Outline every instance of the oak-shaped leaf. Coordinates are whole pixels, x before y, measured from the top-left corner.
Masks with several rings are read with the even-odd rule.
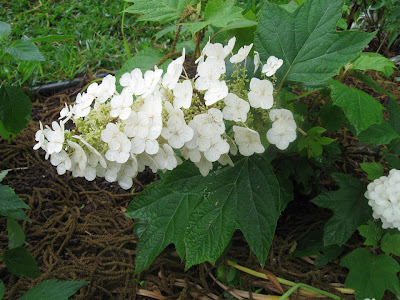
[[[358,55],[375,35],[358,31],[348,31],[336,32],[336,25],[342,13],[343,1],[319,0],[308,0],[291,13],[278,5],[266,2],[259,22],[255,38],[255,45],[263,63],[271,56],[275,56],[283,60],[283,65],[277,72],[278,84],[287,81],[305,83],[315,83],[325,81],[338,73],[341,67],[358,56]]]
[[[385,291],[389,290],[396,295],[398,295],[400,291],[399,281],[396,274],[400,271],[400,266],[396,260],[386,254],[382,254],[378,256],[373,255],[366,248],[358,248],[342,259],[340,265],[349,269],[349,273],[346,279],[345,287],[355,289],[356,292],[355,297],[356,300],[363,300],[367,298],[371,299],[375,298],[377,300],[382,298]]]
[[[279,184],[271,167],[261,156],[255,156],[243,158],[235,162],[235,167],[226,167],[213,171],[208,176],[203,177],[192,163],[186,162],[167,174],[160,182],[154,183],[133,200],[124,215],[133,218],[145,219],[148,223],[147,227],[139,238],[135,271],[139,272],[149,266],[156,256],[169,244],[174,244],[181,259],[185,258],[187,269],[193,265],[207,261],[215,263],[228,245],[235,230],[240,228],[250,247],[263,266],[273,238],[280,210]]]
[[[366,184],[356,178],[343,174],[336,173],[332,175],[333,179],[339,184],[340,188],[339,190],[326,192],[320,194],[311,201],[321,207],[331,209],[334,214],[326,223],[324,229],[324,245],[327,246],[336,244],[340,246],[346,242],[358,227],[366,223],[372,217],[372,211],[364,194],[366,190]]]

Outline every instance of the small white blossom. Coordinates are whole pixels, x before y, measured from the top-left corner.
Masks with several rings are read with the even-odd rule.
[[[181,83],[177,83],[173,91],[174,96],[173,105],[176,108],[182,108],[188,109],[191,105],[193,90],[192,85],[190,80],[185,80]]]
[[[224,101],[226,105],[223,109],[222,112],[225,120],[231,120],[237,122],[246,122],[247,118],[247,113],[249,112],[250,108],[250,107],[249,103],[240,98],[236,95],[232,93],[230,93],[225,97]]]
[[[212,162],[217,161],[221,156],[222,155],[228,153],[230,148],[228,143],[218,135],[214,135],[211,140],[211,144],[208,150],[204,152],[204,155],[206,159]]]
[[[141,71],[138,67],[129,73],[125,73],[121,76],[120,81],[120,85],[124,87],[123,91],[127,93],[136,95],[140,95],[144,94],[146,90],[145,87],[145,82]]]
[[[278,69],[282,66],[283,62],[283,60],[278,58],[274,56],[270,56],[265,64],[262,69],[262,73],[265,73],[266,76],[271,76],[275,74]]]
[[[96,91],[96,101],[100,103],[104,103],[110,98],[111,98],[116,91],[116,87],[115,82],[116,80],[115,76],[111,75],[107,75],[102,81],[98,88],[98,91]]]
[[[182,56],[181,56],[170,63],[167,68],[167,73],[163,76],[162,83],[163,86],[171,90],[174,89],[178,82],[178,81],[183,69],[183,64],[185,60],[185,49],[183,49]]]
[[[112,98],[110,103],[111,107],[110,115],[113,117],[118,117],[122,120],[126,120],[130,116],[131,110],[130,106],[131,106],[133,102],[133,96],[127,93],[123,93],[119,95],[116,95]]]
[[[212,169],[213,167],[212,162],[211,162],[204,157],[204,155],[202,155],[200,160],[199,162],[195,162],[195,164],[199,169],[200,172],[204,177],[207,176]]]
[[[249,44],[251,45],[241,47],[238,52],[238,53],[234,55],[230,58],[230,62],[233,63],[239,63],[246,59],[253,45],[253,43]]]
[[[274,126],[270,129],[269,129],[266,136],[268,140],[271,144],[275,144],[277,148],[281,150],[285,150],[289,145],[289,143],[294,141],[296,138],[296,131],[292,129],[287,126]],[[285,123],[281,123],[281,125],[287,124]]]
[[[61,150],[59,153],[55,153],[51,154],[50,159],[50,161],[52,165],[57,167],[57,173],[60,175],[64,175],[67,170],[71,170],[72,165],[71,160],[68,154],[65,150]]]
[[[254,51],[254,73],[256,72],[259,67],[261,63],[260,57],[258,52],[256,51]]]
[[[160,169],[172,170],[176,167],[178,163],[177,159],[173,150],[168,144],[164,144],[162,148],[160,148],[154,159]]]
[[[240,153],[245,156],[250,156],[254,154],[255,153],[261,153],[265,150],[261,143],[259,133],[251,129],[243,127],[235,126],[233,126],[234,135],[235,141],[238,145]]]
[[[270,109],[273,105],[274,100],[273,95],[273,87],[272,82],[266,80],[262,80],[253,77],[250,82],[250,92],[248,93],[248,97],[251,107],[257,108]]]
[[[211,82],[209,88],[206,92],[204,96],[205,102],[206,105],[209,106],[224,98],[228,95],[228,88],[225,81],[214,81],[216,82]]]
[[[52,129],[48,126],[46,126],[46,130],[44,130],[44,134],[48,142],[46,146],[47,150],[46,150],[48,154],[57,153],[61,151],[65,139],[64,134],[65,136],[64,124],[61,120],[60,124],[54,121],[52,123]]]

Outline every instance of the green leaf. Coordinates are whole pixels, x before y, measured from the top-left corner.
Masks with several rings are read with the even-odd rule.
[[[329,131],[336,131],[340,129],[343,124],[345,120],[345,118],[342,109],[337,106],[333,105],[331,101],[328,101],[320,110],[321,125]]]
[[[323,232],[319,230],[315,230],[317,231],[312,231],[307,234],[298,242],[296,249],[293,253],[292,257],[301,257],[315,255],[318,256],[314,262],[316,266],[324,266],[329,262],[335,259],[343,252],[343,248],[336,245],[324,246],[323,243]]]
[[[242,9],[239,7],[234,5],[236,0],[212,0],[207,3],[205,8],[204,15],[204,21],[208,22],[217,27],[226,27],[229,23],[240,20],[247,21],[242,15]]]
[[[244,158],[236,162],[234,167],[227,167],[211,172],[207,177],[203,177],[192,163],[186,162],[167,174],[162,181],[151,185],[132,202],[125,213],[130,218],[142,218],[148,220],[148,227],[139,239],[136,263],[136,273],[149,266],[156,256],[170,243],[174,243],[181,258],[186,257],[186,267],[206,261],[214,263],[223,252],[236,229],[240,229],[243,233],[252,250],[263,266],[266,259],[280,212],[279,189],[279,184],[269,164],[259,156],[253,156],[249,158]]]
[[[394,230],[396,231],[387,232],[383,237],[381,241],[381,247],[384,252],[388,255],[393,254],[397,256],[400,256],[400,233],[398,230]]]
[[[15,275],[20,276],[24,276],[32,278],[41,275],[38,267],[34,259],[27,249],[20,247],[15,248],[11,249],[5,251],[2,258],[6,265],[8,269],[8,271]]]
[[[385,159],[389,164],[392,168],[399,169],[400,169],[400,159],[399,157],[392,154],[388,154],[385,158]]]
[[[345,286],[347,288],[352,288],[356,290],[356,300],[363,300],[366,298],[382,299],[385,290],[390,290],[396,295],[400,292],[399,281],[396,274],[400,271],[400,267],[396,260],[387,255],[383,254],[376,256],[372,255],[366,248],[359,248],[343,258],[340,265],[349,269],[349,273],[346,279]]]
[[[400,134],[400,107],[396,100],[392,99],[389,99],[388,107],[387,109],[389,113],[389,118],[388,122],[395,131],[399,134]]]
[[[212,25],[219,28],[223,26],[223,29],[219,31],[221,32],[234,29],[241,28],[251,27],[257,25],[257,22],[250,20],[246,19],[242,14],[242,9],[239,7],[234,5],[236,1],[232,0],[212,0],[207,3],[205,8],[204,17],[204,21],[197,22],[183,23],[184,24],[189,25],[189,30],[193,35],[197,32],[209,25]]]
[[[368,204],[368,200],[364,196],[366,189],[366,184],[359,180],[348,175],[335,173],[337,174],[332,174],[333,179],[339,184],[340,188],[339,190],[322,193],[313,199],[312,202],[321,207],[330,209],[334,212],[333,217],[330,218],[325,225],[324,230],[324,245],[326,246],[335,244],[339,245],[343,245],[360,225],[364,224],[371,218],[372,212],[371,208]]]
[[[42,282],[37,286],[31,289],[18,300],[55,300],[53,299],[62,300],[66,300],[73,295],[82,287],[91,282],[87,281],[61,281],[54,279],[50,279],[52,280],[47,280]]]
[[[25,241],[25,235],[23,230],[16,220],[12,218],[7,218],[7,227],[9,243],[9,249],[15,248],[19,247],[23,245]]]
[[[168,189],[159,189],[160,182],[156,182],[144,190],[130,205],[125,213],[125,215],[131,218],[140,218],[146,220],[148,223],[147,227],[140,237],[137,248],[136,267],[135,272],[137,273],[148,267],[151,263],[164,248],[174,242],[178,253],[183,260],[185,253],[185,245],[183,241],[186,226],[185,225],[190,213],[193,209],[200,199],[200,195],[183,193],[175,193]]]
[[[307,136],[301,136],[301,137],[298,142],[298,148],[300,152],[303,149],[307,149],[309,159],[311,157],[317,157],[321,155],[323,151],[322,145],[327,145],[333,142],[334,140],[330,138],[326,137],[321,137],[320,135],[326,131],[326,129],[321,127],[313,127],[307,132]]]
[[[0,210],[0,215],[13,218],[16,219],[24,220],[30,223],[32,223],[32,222],[27,216],[25,212],[20,208],[16,209],[2,210]],[[0,195],[1,197],[1,193],[0,191]]]
[[[375,221],[369,221],[367,225],[363,225],[358,228],[358,230],[361,236],[362,236],[366,239],[364,243],[364,244],[368,246],[373,246],[371,247],[376,248],[378,247],[378,243],[382,236],[383,232],[383,231],[382,227],[377,225]]]
[[[48,36],[33,38],[29,40],[32,42],[55,42],[65,40],[74,40],[74,36],[72,35],[48,35]]]
[[[366,163],[360,163],[361,168],[368,174],[368,180],[374,180],[383,176],[384,170],[381,164],[374,162],[369,163],[365,162]]]
[[[13,56],[15,58],[20,60],[29,61],[43,61],[45,60],[43,56],[40,52],[38,47],[32,42],[28,40],[24,39],[21,39],[16,41],[9,47],[5,47],[6,52]]]
[[[190,4],[193,4],[197,1],[191,0],[124,0],[127,2],[134,2],[134,4],[126,9],[125,12],[130,13],[136,13],[141,15],[138,19],[138,21],[156,21],[161,23],[161,24],[173,21],[181,18],[185,10],[186,6]]]
[[[5,288],[4,284],[2,280],[0,280],[0,300],[3,299],[4,296]]]
[[[7,210],[21,208],[30,209],[30,207],[21,200],[16,194],[12,188],[6,185],[0,185],[0,199],[1,197],[0,206],[0,210]]]
[[[0,87],[0,134],[5,140],[10,140],[22,130],[26,125],[30,118],[32,109],[32,104],[28,96],[25,95],[21,89],[17,87],[9,86],[3,85],[5,86]]]
[[[388,144],[393,140],[400,137],[398,134],[392,127],[388,122],[384,121],[379,124],[374,124],[365,130],[361,132],[357,135],[357,138],[363,143],[367,145],[370,144],[381,144],[383,145]]]
[[[375,99],[363,91],[349,87],[335,80],[330,80],[331,94],[333,104],[342,108],[347,118],[355,128],[357,134],[374,124],[380,124],[383,120],[382,111],[386,109]]]
[[[382,54],[367,52],[362,52],[353,62],[353,68],[364,71],[371,70],[376,70],[382,72],[386,77],[390,77],[394,71],[393,69],[396,68],[395,63],[390,60],[381,55]]]
[[[9,36],[11,32],[11,28],[10,24],[0,21],[0,39],[3,39]]]
[[[369,76],[357,71],[353,70],[352,75],[358,79],[365,83],[371,87],[376,91],[380,93],[388,95],[391,99],[395,99],[395,97],[390,93],[384,89],[379,85],[370,77]]]
[[[136,68],[139,68],[143,73],[153,68],[164,56],[157,51],[151,48],[147,48],[140,51],[134,56],[126,61],[119,71],[116,74],[117,89],[122,92],[122,88],[119,84],[120,77],[125,73],[130,72]]]
[[[336,25],[341,15],[343,1],[319,0],[308,0],[291,14],[277,5],[266,2],[261,16],[255,38],[256,49],[260,54],[261,60],[265,62],[271,55],[283,59],[283,65],[277,72],[277,78],[281,84],[285,81],[308,83],[322,82],[337,74],[340,68],[358,55],[375,35],[362,32],[348,31],[336,32]]]
[[[8,172],[6,169],[4,172],[3,170],[0,174],[0,181],[1,183],[4,178],[8,173]]]

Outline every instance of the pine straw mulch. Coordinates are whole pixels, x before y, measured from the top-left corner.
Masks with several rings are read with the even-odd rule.
[[[6,286],[5,299],[17,299],[29,289],[48,279],[91,281],[71,299],[222,299],[226,289],[237,299],[253,298],[252,291],[259,287],[264,288],[263,293],[279,295],[279,285],[241,272],[241,287],[245,292],[235,291],[215,279],[216,268],[207,263],[193,267],[186,271],[173,246],[169,246],[157,258],[148,269],[134,277],[135,252],[137,239],[133,233],[134,220],[125,217],[123,213],[136,194],[143,190],[144,186],[156,179],[150,171],[140,174],[134,184],[134,192],[124,191],[116,184],[100,179],[90,182],[82,178],[73,178],[69,173],[60,177],[50,162],[45,160],[43,151],[33,151],[34,136],[39,127],[38,121],[49,124],[56,119],[65,102],[72,103],[81,87],[63,91],[50,97],[33,96],[33,111],[32,118],[25,130],[10,143],[0,140],[0,170],[12,169],[2,183],[11,186],[25,203],[32,208],[26,212],[32,223],[21,222],[26,236],[26,248],[32,253],[43,275],[34,279],[10,275],[4,264],[0,264],[0,275]],[[265,267],[271,274],[296,282],[302,282],[349,299],[353,296],[342,295],[333,288],[332,282],[342,287],[348,271],[333,262],[324,267],[315,267],[311,257],[291,259],[287,257],[299,239],[312,229],[321,229],[332,213],[328,210],[321,209],[310,203],[308,199],[300,197],[290,203],[278,222],[276,233]],[[359,174],[355,170],[365,153],[358,153],[359,142],[351,136],[342,134],[337,136],[346,147],[343,158],[337,162],[337,167],[348,174]],[[240,233],[236,232],[226,257],[234,259],[239,264],[255,270],[261,268]],[[5,217],[0,222],[0,256],[8,248],[8,242]],[[346,254],[363,242],[356,233],[345,247]],[[331,178],[321,178],[319,183],[329,189],[335,187]],[[392,93],[399,97],[399,90],[391,89]],[[386,96],[374,95],[384,102]]]

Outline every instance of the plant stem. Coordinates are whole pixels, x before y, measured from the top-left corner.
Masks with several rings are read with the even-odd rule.
[[[282,278],[276,277],[277,281],[282,284],[290,286],[294,288],[295,286],[295,288],[288,296],[295,290],[298,288],[305,291],[316,294],[324,295],[336,300],[340,300],[340,297],[324,291],[315,288],[301,283],[297,284],[291,281]],[[239,265],[229,260],[227,260],[227,264],[237,269],[257,277],[269,280],[267,275],[263,273],[255,271]],[[279,298],[282,299],[286,299],[287,297],[283,298]],[[292,290],[291,288],[288,292]]]

